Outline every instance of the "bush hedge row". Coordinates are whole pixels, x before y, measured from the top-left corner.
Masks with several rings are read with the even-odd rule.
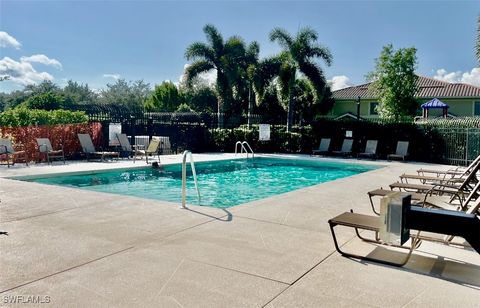
[[[0,113],[0,127],[14,127],[34,125],[52,125],[63,124],[84,123],[88,123],[88,116],[82,111],[74,111],[59,109],[50,111],[37,109],[29,109],[25,107],[20,108],[10,109]]]

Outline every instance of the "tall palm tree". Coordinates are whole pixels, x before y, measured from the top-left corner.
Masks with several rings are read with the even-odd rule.
[[[216,70],[216,91],[218,98],[217,112],[218,120],[218,127],[223,129],[223,113],[225,104],[230,105],[233,100],[233,94],[232,87],[233,81],[238,74],[238,59],[244,56],[245,52],[245,45],[242,39],[236,36],[232,36],[225,41],[217,29],[211,23],[204,26],[203,31],[206,35],[207,43],[199,42],[195,42],[187,47],[185,54],[187,60],[193,60],[190,66],[186,68],[185,72],[187,84],[190,84],[198,75],[212,70]]]
[[[286,30],[279,28],[275,28],[270,34],[270,40],[279,44],[284,49],[277,57],[282,60],[278,76],[278,83],[281,97],[288,103],[287,120],[287,131],[290,131],[292,126],[295,104],[294,90],[298,76],[303,74],[312,84],[315,91],[315,100],[320,101],[325,91],[326,83],[322,68],[314,60],[321,59],[329,66],[332,61],[332,56],[328,48],[317,44],[318,34],[312,29],[307,27],[299,30],[295,37],[291,36]]]
[[[477,29],[476,46],[476,54],[477,60],[480,64],[480,14],[477,18]]]

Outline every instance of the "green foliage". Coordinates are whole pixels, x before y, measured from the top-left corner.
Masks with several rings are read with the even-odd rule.
[[[160,85],[156,85],[154,90],[152,94],[148,97],[145,103],[145,107],[149,110],[156,110],[164,112],[173,112],[177,110],[181,103],[182,103],[183,99],[177,88],[175,84],[169,81],[163,81]]]
[[[136,108],[143,107],[147,97],[151,94],[150,85],[142,80],[138,80],[134,82],[128,82],[124,79],[119,79],[113,84],[107,84],[105,89],[101,91],[99,99],[100,102],[106,104],[110,104],[128,107],[132,108]]]
[[[476,116],[477,117],[467,117],[451,119],[445,119],[441,118],[435,119],[430,119],[423,121],[416,123],[421,126],[435,128],[480,128],[480,117]]]
[[[186,90],[181,94],[184,96],[187,105],[194,111],[202,113],[215,113],[217,104],[217,97],[214,91],[210,87],[204,86],[197,87]]]
[[[45,92],[47,93],[42,93],[34,95],[28,98],[22,105],[30,109],[38,109],[49,110],[62,109],[66,109],[72,106],[72,100],[59,93],[49,92]]]
[[[383,48],[379,58],[376,59],[376,65],[375,70],[368,75],[367,78],[373,81],[372,85],[379,97],[379,103],[377,110],[381,118],[393,118],[397,119],[403,116],[415,115],[418,108],[418,104],[414,98],[414,95],[417,90],[416,82],[418,77],[415,73],[417,61],[415,48],[401,48],[395,51],[390,43]]]
[[[219,116],[218,123],[219,127],[223,127],[223,120],[221,113],[226,113],[227,117],[233,114],[238,116],[246,107],[245,93],[249,93],[246,84],[246,72],[249,61],[247,58],[255,57],[255,52],[258,51],[258,45],[255,41],[247,47],[243,39],[237,36],[233,36],[225,40],[218,30],[213,25],[207,24],[203,29],[208,43],[199,42],[195,42],[188,46],[185,55],[186,59],[194,61],[185,69],[186,83],[188,87],[203,73],[216,70],[216,81],[215,88],[217,96],[217,111]]]
[[[88,123],[88,117],[83,111],[72,111],[59,109],[50,111],[44,110],[29,109],[24,107],[18,107],[20,108],[10,109],[0,113],[0,126],[7,126],[14,127],[18,126],[41,125],[67,124],[78,123]]]
[[[178,106],[178,108],[174,111],[179,112],[193,112],[193,111],[190,107],[190,106],[185,103],[183,103]]]
[[[282,100],[288,104],[287,125],[287,131],[290,131],[293,124],[295,109],[295,91],[296,81],[298,73],[302,74],[310,81],[313,88],[315,101],[321,103],[326,90],[326,80],[324,76],[322,68],[314,61],[320,59],[330,66],[332,60],[332,56],[326,47],[317,44],[318,34],[312,29],[307,27],[299,30],[295,37],[291,36],[286,30],[278,28],[274,29],[270,34],[270,40],[277,42],[284,49],[277,57],[281,62],[278,74],[278,83],[280,96]]]
[[[68,98],[72,100],[72,102],[79,103],[95,103],[97,99],[97,94],[92,91],[87,84],[80,84],[73,80],[69,80],[66,85],[63,89],[63,94]]]

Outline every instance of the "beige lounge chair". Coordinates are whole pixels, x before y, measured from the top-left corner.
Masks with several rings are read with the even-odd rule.
[[[144,150],[139,149],[138,151],[144,155],[145,155],[147,164],[149,163],[148,160],[149,156],[154,156],[156,155],[158,159],[158,163],[160,163],[159,149],[160,147],[161,141],[159,137],[153,136],[147,148]]]
[[[94,146],[90,136],[89,134],[78,134],[78,137],[83,151],[86,155],[88,161],[92,156],[97,157],[98,157],[103,161],[104,161],[106,157],[110,157],[114,158],[115,156],[118,160],[119,154],[119,152],[109,151],[97,151]]]
[[[451,176],[449,177],[459,176],[457,177],[462,177],[470,173],[474,166],[476,166],[479,162],[480,164],[480,155],[474,159],[470,165],[465,168],[459,167],[446,170],[422,169],[424,168],[422,168],[417,170],[418,175],[425,175],[425,173],[436,174],[437,177],[443,176],[444,177]]]
[[[315,150],[314,149],[312,155],[319,154],[326,154],[330,151],[329,150],[331,139],[329,138],[322,138],[320,142],[319,148]]]
[[[61,149],[56,149],[54,150],[49,139],[47,138],[36,138],[39,153],[43,155],[45,155],[47,163],[49,164],[55,159],[62,159],[64,164],[65,164],[65,160],[63,147],[63,145]]]
[[[12,165],[13,166],[19,159],[24,161],[27,166],[28,166],[28,159],[26,153],[27,152],[23,150],[19,151],[15,151],[13,147],[12,142],[10,139],[2,138],[0,138],[0,159],[1,161],[5,161],[7,162],[7,166],[9,169],[10,165],[10,160]]]
[[[405,160],[405,157],[408,156],[408,152],[409,142],[407,141],[398,141],[395,153],[387,155],[387,160],[396,159],[400,159]]]
[[[131,155],[133,158],[133,160],[134,164],[137,156],[138,155],[143,156],[145,152],[145,151],[140,150],[138,149],[134,149],[131,145],[126,134],[122,134],[118,133],[117,132],[116,137],[119,142],[120,147],[122,152],[126,154],[130,157]]]
[[[440,183],[432,185],[418,184],[405,183],[399,182],[393,183],[389,185],[392,190],[396,188],[400,190],[411,191],[423,193],[430,192],[438,194],[446,194],[452,196],[452,199],[457,197],[463,200],[465,195],[469,193],[473,188],[478,181],[476,175],[480,167],[480,164],[477,164],[472,170],[472,172],[466,176],[462,182],[456,183],[446,183],[444,184]]]
[[[344,139],[343,141],[341,150],[337,151],[332,151],[332,154],[335,155],[347,156],[351,154],[352,153],[353,139]]]
[[[376,152],[377,150],[378,140],[367,140],[366,146],[365,147],[365,151],[362,153],[358,153],[357,158],[361,158],[362,157],[376,159],[377,155]]]

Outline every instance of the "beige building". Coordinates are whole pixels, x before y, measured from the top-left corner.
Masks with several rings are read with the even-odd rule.
[[[480,116],[480,87],[459,83],[450,83],[426,77],[419,76],[417,83],[417,92],[415,96],[418,102],[420,112],[420,105],[434,98],[437,98],[449,106],[448,112],[449,116],[457,117],[472,116]],[[369,83],[337,90],[332,93],[335,100],[334,106],[329,114],[339,117],[351,117],[356,118],[357,114],[357,105],[359,101],[359,113],[361,118],[374,118],[379,116],[375,108],[378,104],[378,99],[370,87]],[[430,117],[440,116],[442,112],[441,110],[430,110]]]

